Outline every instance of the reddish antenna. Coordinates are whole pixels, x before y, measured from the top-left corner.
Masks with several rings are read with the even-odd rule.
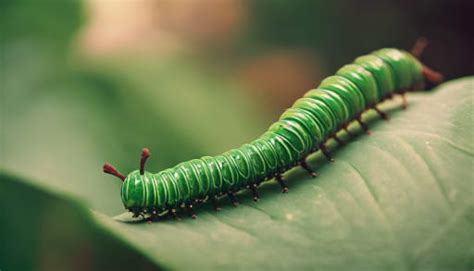
[[[428,67],[424,65],[422,65],[422,73],[425,78],[429,81],[434,84],[438,84],[442,82],[444,79],[443,75],[440,73],[435,71]]]
[[[417,58],[419,59],[423,53],[425,48],[428,46],[428,41],[425,37],[421,37],[416,40],[414,45],[411,50],[411,54]]]
[[[140,175],[144,175],[145,169],[145,165],[146,161],[150,155],[150,152],[148,148],[143,148],[142,150],[140,162]]]
[[[103,172],[109,174],[110,174],[119,178],[123,181],[125,181],[126,177],[114,168],[111,164],[107,163],[106,162],[103,166]]]
[[[442,74],[430,68],[423,64],[422,65],[422,73],[425,78],[429,81],[434,84],[438,84],[442,82],[444,78]],[[423,54],[424,50],[428,45],[428,41],[425,37],[421,37],[416,40],[416,41],[414,45],[411,50],[411,54],[417,58],[418,59],[420,59],[421,55]]]

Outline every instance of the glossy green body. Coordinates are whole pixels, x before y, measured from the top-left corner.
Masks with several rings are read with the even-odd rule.
[[[320,144],[347,124],[359,116],[362,112],[395,93],[399,93],[414,85],[421,80],[421,64],[409,53],[395,49],[383,49],[358,58],[351,64],[344,66],[333,76],[327,78],[315,89],[309,91],[290,108],[259,138],[252,142],[214,157],[205,157],[181,163],[176,166],[154,174],[147,172],[141,176],[137,170],[129,174],[122,185],[122,200],[125,208],[136,211],[158,210],[162,211],[177,207],[184,203],[192,203],[197,200],[205,200],[214,196],[218,196],[230,191],[237,191],[250,185],[257,184],[287,170],[296,165],[310,153],[318,149]]]

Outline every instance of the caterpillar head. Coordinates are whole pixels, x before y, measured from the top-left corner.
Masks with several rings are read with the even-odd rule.
[[[140,162],[140,166],[139,170],[135,170],[131,172],[126,176],[122,174],[111,165],[109,163],[105,163],[103,167],[103,171],[108,174],[115,176],[123,181],[121,192],[122,194],[122,201],[125,208],[131,211],[135,214],[141,213],[142,202],[144,197],[145,190],[143,189],[145,180],[153,177],[150,172],[145,171],[145,163],[150,155],[149,149],[145,148],[142,151]]]

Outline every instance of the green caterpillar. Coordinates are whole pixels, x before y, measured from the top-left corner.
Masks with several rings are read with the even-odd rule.
[[[328,159],[332,160],[325,146],[325,142],[330,138],[340,141],[335,134],[340,130],[345,129],[350,122],[356,121],[368,132],[367,126],[361,119],[361,114],[367,110],[374,109],[386,119],[385,114],[377,108],[377,104],[398,93],[404,98],[405,93],[420,86],[425,78],[434,83],[441,81],[441,75],[421,64],[415,56],[420,53],[412,50],[412,54],[399,49],[381,49],[370,54],[356,58],[354,62],[339,69],[335,75],[324,79],[318,87],[309,91],[290,108],[259,138],[252,142],[214,157],[207,156],[182,163],[154,174],[144,170],[145,161],[149,156],[148,148],[143,150],[139,169],[132,172],[125,177],[109,164],[105,164],[103,168],[104,172],[117,176],[123,181],[121,196],[125,208],[132,212],[135,216],[149,214],[154,217],[167,213],[176,215],[176,211],[182,209],[190,210],[194,218],[193,205],[200,202],[211,201],[216,209],[217,197],[227,194],[234,205],[238,204],[234,194],[243,188],[250,189],[256,201],[259,196],[256,188],[264,181],[275,177],[285,193],[288,189],[280,174],[299,164],[313,176],[316,175],[306,163],[306,156],[320,149]]]

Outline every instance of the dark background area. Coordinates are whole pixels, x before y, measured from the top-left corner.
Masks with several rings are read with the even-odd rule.
[[[474,7],[474,1],[445,1],[441,0],[423,1],[337,1],[323,2],[306,0],[295,3],[288,1],[257,1],[251,2],[252,20],[250,32],[251,40],[270,46],[293,46],[307,48],[311,50],[318,51],[324,55],[328,68],[335,69],[343,63],[349,62],[353,57],[377,48],[387,47],[410,48],[418,37],[423,36],[430,40],[430,45],[427,49],[424,58],[427,63],[443,71],[447,78],[454,78],[472,74],[474,70],[474,54],[472,49],[474,45],[474,36],[472,14]]]

